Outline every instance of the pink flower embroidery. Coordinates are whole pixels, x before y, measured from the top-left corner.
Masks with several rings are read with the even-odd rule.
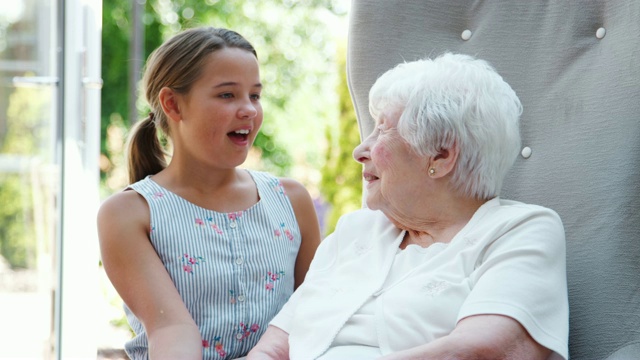
[[[216,336],[214,339],[215,343],[214,347],[219,356],[223,357],[227,354],[223,347],[223,345],[221,341],[220,342],[221,338],[220,336]]]
[[[273,291],[275,286],[275,282],[279,281],[285,275],[284,271],[278,271],[276,272],[268,272],[266,276],[265,275],[265,279],[267,282],[265,285],[265,289],[269,291]]]
[[[210,346],[208,341],[203,339],[202,342],[202,346],[205,348],[209,348],[209,346]]]
[[[153,198],[156,199],[161,198],[165,195],[164,194],[160,192],[156,192],[153,194]]]
[[[237,211],[239,212],[232,213],[228,213],[228,216],[229,220],[233,221],[239,218],[243,215],[243,211]]]
[[[242,322],[240,324],[240,331],[242,335],[242,336],[237,339],[240,341],[242,341],[253,333],[257,332],[260,328],[258,324],[255,323],[249,327],[247,327],[247,325]]]
[[[274,182],[274,188],[273,186],[274,191],[283,195],[286,195],[284,187],[279,179],[276,179]]]
[[[195,225],[198,226],[204,226],[205,224],[203,220],[199,218],[196,218],[195,221]]]
[[[222,234],[223,232],[216,224],[212,224],[211,226],[217,234]]]
[[[286,237],[287,237],[291,242],[294,238],[290,230],[286,229],[285,232]]]
[[[202,264],[200,262],[204,262],[204,258],[200,256],[193,256],[193,257],[186,253],[185,252],[181,258],[181,261],[183,265],[183,270],[188,273],[193,274],[193,270],[194,270],[193,266]]]

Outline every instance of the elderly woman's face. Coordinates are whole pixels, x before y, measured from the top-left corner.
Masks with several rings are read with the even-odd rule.
[[[426,176],[426,160],[415,153],[407,142],[400,135],[397,130],[398,121],[403,109],[393,108],[382,112],[374,130],[361,144],[354,149],[353,158],[364,165],[363,176],[366,182],[367,196],[366,201],[369,208],[382,210],[389,215],[388,211],[393,212],[402,212],[407,206],[411,206],[414,193],[418,188],[424,186],[424,180]]]

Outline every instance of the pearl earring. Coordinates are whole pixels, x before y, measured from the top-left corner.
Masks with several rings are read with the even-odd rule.
[[[430,168],[429,171],[428,170],[430,176],[433,176],[436,172],[435,168]]]

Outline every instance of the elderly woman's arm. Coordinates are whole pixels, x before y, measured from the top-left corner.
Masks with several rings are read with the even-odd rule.
[[[247,357],[247,360],[289,360],[289,354],[288,333],[277,327],[270,325],[254,348],[250,352]]]
[[[552,351],[537,343],[517,321],[509,317],[498,315],[476,315],[462,319],[450,334],[425,345],[387,355],[381,358],[385,360],[434,359],[444,360],[453,359],[459,360],[470,359],[478,360],[485,359],[499,360],[500,359],[521,360],[547,359]]]

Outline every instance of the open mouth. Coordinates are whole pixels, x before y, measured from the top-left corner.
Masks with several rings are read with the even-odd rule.
[[[363,173],[363,177],[365,181],[373,181],[378,179],[378,177],[373,175],[369,173]]]
[[[239,130],[233,131],[226,134],[235,142],[245,142],[247,141],[250,130],[246,129],[243,129]]]

